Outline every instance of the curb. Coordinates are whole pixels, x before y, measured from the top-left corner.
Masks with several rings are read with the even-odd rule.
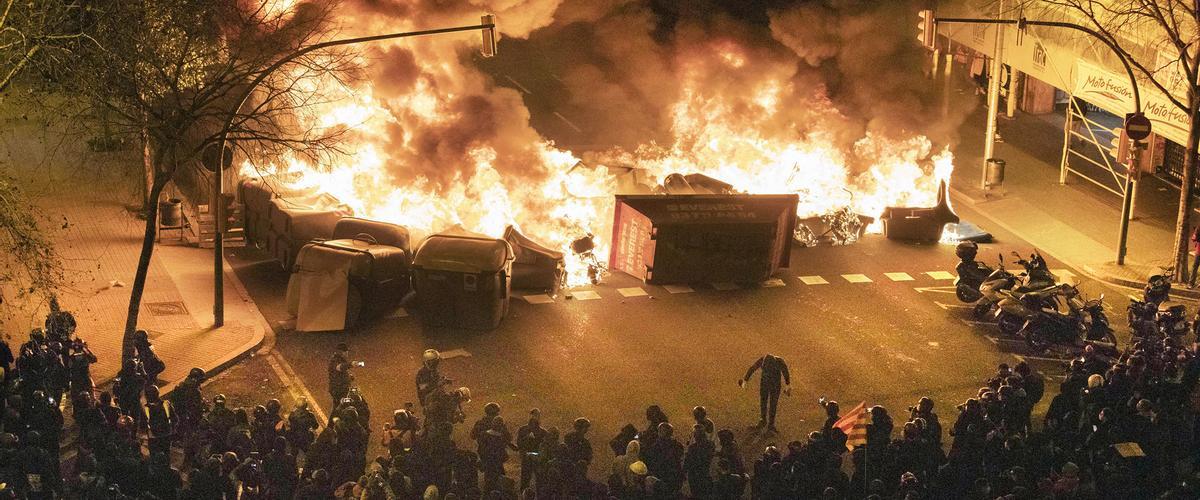
[[[272,331],[266,320],[258,310],[238,277],[229,264],[222,258],[226,284],[232,284],[238,299],[251,303],[253,314],[256,318],[257,328],[253,325],[249,325],[255,329],[255,334],[249,341],[230,351],[225,355],[214,362],[200,368],[206,372],[206,378],[210,378],[236,364],[246,357],[254,354],[266,343],[267,337],[266,332]],[[171,381],[160,387],[160,392],[163,397],[168,396],[186,377]],[[115,376],[99,379],[94,384],[99,390],[111,385]]]
[[[1040,251],[1049,255],[1055,259],[1079,271],[1085,277],[1111,285],[1139,290],[1143,288],[1145,283],[1107,274],[1096,270],[1093,266],[1095,264],[1076,263],[1064,258],[1045,248],[1039,248]],[[989,215],[984,210],[980,210],[976,207],[980,202],[957,188],[949,187],[950,193],[966,205],[978,212],[980,216],[1020,238],[1032,243],[1020,230]],[[1173,287],[1171,293],[1194,299],[1200,299],[1200,290],[1184,289],[1177,289]]]

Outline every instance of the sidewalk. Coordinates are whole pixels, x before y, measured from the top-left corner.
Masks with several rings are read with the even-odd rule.
[[[210,372],[228,367],[263,342],[268,326],[229,266],[225,266],[225,327],[212,329],[213,282],[211,250],[172,245],[165,239],[156,247],[150,266],[139,318],[140,328],[147,330],[157,353],[166,364],[166,371],[159,376],[166,391],[185,377],[191,368],[200,367]],[[71,289],[62,291],[60,297],[61,306],[75,315],[78,323],[77,334],[86,341],[99,359],[91,371],[98,386],[109,382],[119,370],[122,335],[145,222],[133,216],[113,196],[112,191],[94,190],[87,193],[59,193],[38,199],[38,203],[53,220],[65,219],[68,225],[58,232],[59,249],[75,281]],[[24,338],[13,338],[10,343],[24,342]]]
[[[1071,174],[1064,185],[1058,183],[1063,134],[1061,127],[1039,117],[1018,113],[1014,119],[999,119],[999,131],[1005,142],[996,144],[995,156],[1008,161],[1004,185],[985,193],[979,186],[981,173],[985,110],[979,109],[960,129],[962,141],[956,149],[956,166],[950,187],[955,201],[972,207],[985,219],[978,222],[984,226],[991,224],[1002,227],[1035,245],[1039,250],[1075,268],[1092,278],[1116,285],[1141,288],[1150,275],[1160,273],[1171,261],[1178,190],[1153,177],[1145,177],[1139,186],[1134,220],[1130,223],[1125,267],[1115,265],[1121,207],[1121,198]],[[1200,299],[1200,293],[1177,286],[1179,295]]]

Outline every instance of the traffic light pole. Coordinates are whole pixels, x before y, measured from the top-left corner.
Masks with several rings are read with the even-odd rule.
[[[1081,25],[1065,22],[1028,20],[1024,18],[1014,20],[978,18],[934,18],[935,23],[1016,25],[1022,30],[1029,26],[1040,26],[1066,28],[1084,32],[1108,46],[1121,62],[1129,78],[1133,93],[1135,113],[1141,115],[1141,105],[1139,88],[1132,68],[1125,55],[1114,42],[1096,31]],[[1140,150],[1138,141],[1134,141],[1132,155],[1134,159],[1127,171],[1120,223],[1117,259],[1117,265],[1123,265],[1126,254],[1128,235],[1132,209],[1133,188],[1132,169],[1139,165]],[[985,145],[990,143],[993,137],[989,137]],[[994,125],[989,124],[989,129]],[[996,78],[998,74],[991,77]]]

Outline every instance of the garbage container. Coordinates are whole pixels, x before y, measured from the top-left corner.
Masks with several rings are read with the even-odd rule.
[[[179,227],[182,221],[181,206],[181,200],[176,198],[173,198],[159,203],[159,218],[160,226],[165,227]]]
[[[997,186],[1002,184],[1004,180],[1006,164],[1005,160],[997,158],[989,158],[986,162],[986,186]]]
[[[412,267],[412,286],[422,318],[426,324],[480,330],[496,329],[508,310],[514,252],[508,241],[479,236],[443,233],[427,237],[416,251]]]

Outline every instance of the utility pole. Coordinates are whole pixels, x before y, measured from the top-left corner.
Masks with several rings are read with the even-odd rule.
[[[980,182],[980,188],[986,192],[989,188],[987,180],[988,174],[988,161],[993,158],[994,152],[1000,88],[1000,74],[1002,70],[1003,30],[1003,24],[995,24],[996,30],[991,68],[989,72],[987,102],[987,119]],[[1004,1],[998,0],[997,21],[1003,15]]]

